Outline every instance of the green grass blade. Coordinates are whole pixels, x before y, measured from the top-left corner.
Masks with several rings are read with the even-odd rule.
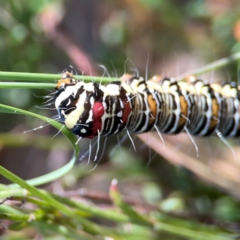
[[[28,89],[44,89],[49,88],[54,89],[56,84],[52,83],[27,83],[23,82],[25,83],[19,82],[0,82],[0,88],[9,88],[13,89],[11,88]]]
[[[47,122],[59,130],[61,130],[61,132],[70,142],[74,150],[74,155],[68,164],[65,165],[59,169],[56,170],[52,172],[36,178],[28,180],[27,183],[32,184],[30,185],[36,186],[42,184],[47,183],[56,179],[64,175],[69,171],[71,170],[79,154],[79,145],[75,145],[76,140],[76,136],[68,129],[65,127],[60,123],[51,119],[34,113],[17,108],[1,104],[0,105],[0,111],[3,112],[14,113],[27,115],[35,117]],[[13,187],[17,187],[17,185],[16,184],[12,184],[9,186]]]
[[[0,71],[0,80],[15,81],[37,82],[52,82],[50,83],[57,82],[55,81],[62,78],[61,74],[43,74],[37,73],[15,72],[8,72]],[[240,60],[240,52],[238,52],[234,54],[225,58],[220,59],[205,66],[196,70],[185,73],[177,77],[176,79],[181,80],[185,79],[186,76],[192,75],[196,76],[223,67],[239,60]],[[118,81],[121,79],[114,77],[94,76],[74,75],[74,78],[80,80],[87,82],[96,82],[107,83],[113,81]],[[35,88],[40,87],[38,88],[43,88],[43,86],[39,85],[40,86],[35,85]],[[6,87],[10,87],[11,89],[11,85],[7,85],[7,82],[5,86]],[[16,85],[13,87],[17,87],[17,83]],[[34,85],[32,85],[32,88],[34,88]],[[1,86],[4,87],[4,85]]]
[[[37,82],[53,82],[59,79],[61,79],[61,74],[44,74],[36,73],[16,72],[6,72],[0,71],[0,80],[20,81]],[[74,78],[77,79],[82,80],[86,82],[93,82],[91,81],[105,83],[113,81],[119,81],[119,78],[98,76],[90,76],[78,75],[74,75]]]

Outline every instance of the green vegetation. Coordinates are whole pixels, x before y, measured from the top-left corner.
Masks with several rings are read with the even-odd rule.
[[[117,80],[124,72],[138,72],[145,77],[146,68],[150,76],[156,74],[175,76],[180,80],[190,75],[198,76],[211,81],[229,81],[239,82],[239,59],[240,41],[239,4],[231,1],[225,1],[216,5],[215,1],[162,1],[156,0],[146,1],[140,0],[117,2],[119,1],[45,1],[10,1],[0,1],[0,154],[1,158],[0,213],[2,239],[125,239],[238,239],[240,215],[240,194],[238,190],[240,185],[240,169],[238,160],[234,161],[230,149],[218,138],[195,139],[199,149],[200,157],[196,158],[194,147],[186,136],[164,136],[164,141],[170,148],[163,149],[159,139],[159,150],[163,151],[165,158],[151,151],[151,133],[147,144],[143,144],[137,137],[133,137],[138,152],[131,150],[131,142],[122,135],[100,142],[100,151],[95,162],[96,143],[87,140],[75,145],[77,139],[73,134],[52,118],[56,113],[54,106],[42,106],[44,96],[53,90],[61,71],[66,68],[74,73],[78,79],[104,83]],[[184,165],[177,165],[170,157],[166,157],[169,151],[188,163]],[[228,140],[237,155],[239,150],[239,140]],[[92,149],[90,160],[88,150],[90,145]],[[100,63],[107,67],[98,67],[97,63]]]

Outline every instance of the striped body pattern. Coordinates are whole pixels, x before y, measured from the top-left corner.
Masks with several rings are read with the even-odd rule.
[[[123,75],[120,82],[113,82],[105,85],[101,85],[97,83],[86,83],[74,79],[70,72],[64,72],[56,87],[55,105],[62,122],[77,135],[84,138],[92,138],[98,136],[107,136],[119,133],[124,130],[134,133],[141,133],[155,130],[161,133],[168,134],[175,134],[186,131],[195,136],[208,136],[218,132],[224,137],[236,137],[240,135],[240,92],[237,86],[232,83],[218,84],[208,84],[201,80],[197,80],[186,82],[178,82],[173,79],[156,76],[148,80],[127,74]]]

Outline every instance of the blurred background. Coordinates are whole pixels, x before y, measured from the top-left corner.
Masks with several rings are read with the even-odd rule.
[[[206,64],[240,51],[240,4],[238,0],[168,0],[125,0],[119,1],[101,0],[68,0],[8,1],[0,0],[0,71],[7,71],[46,73],[61,73],[65,68],[71,70],[70,65],[80,73],[99,76],[106,74],[103,65],[111,76],[120,76],[125,72],[139,71],[143,77],[148,70],[148,77],[157,74],[175,77],[185,72],[202,67]],[[120,191],[137,205],[138,201],[142,201],[165,211],[187,212],[204,222],[231,221],[235,223],[235,227],[239,230],[238,222],[240,218],[240,165],[239,148],[240,144],[238,139],[228,140],[229,148],[217,137],[194,139],[199,149],[199,155],[197,159],[195,148],[189,137],[184,134],[177,136],[163,136],[166,148],[156,134],[140,136],[145,142],[141,141],[137,136],[132,136],[138,152],[134,152],[130,141],[123,132],[119,137],[119,142],[116,136],[102,140],[97,162],[98,166],[92,171],[96,164],[93,160],[96,152],[96,141],[82,140],[80,161],[72,173],[44,187],[58,193],[66,193],[71,190],[82,189],[82,197],[91,201],[107,198],[110,181],[114,178],[119,179]],[[57,132],[51,125],[35,131],[23,132],[45,124],[33,118],[14,114],[4,114],[0,113],[0,164],[24,179],[33,178],[54,170],[66,164],[71,157],[72,151],[67,141],[59,134],[53,138]],[[53,105],[50,110],[40,107],[44,100],[40,97],[49,94],[49,90],[1,89],[0,98],[1,103],[32,111],[49,117],[57,115]],[[238,67],[236,63],[200,77],[210,82],[219,82],[228,80],[239,82]],[[91,160],[88,165],[88,153],[89,143],[92,147]],[[5,179],[1,178],[1,183],[6,183]]]

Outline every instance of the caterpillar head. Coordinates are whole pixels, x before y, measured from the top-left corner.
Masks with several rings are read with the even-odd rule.
[[[78,81],[73,78],[72,74],[68,72],[64,72],[61,79],[58,82],[56,88],[57,94],[56,92],[55,106],[58,112],[59,117],[66,127],[72,130],[73,133],[81,137],[88,138],[92,138],[98,135],[101,130],[101,118],[104,113],[104,109],[101,98],[103,94],[95,83],[85,83],[82,81]]]

